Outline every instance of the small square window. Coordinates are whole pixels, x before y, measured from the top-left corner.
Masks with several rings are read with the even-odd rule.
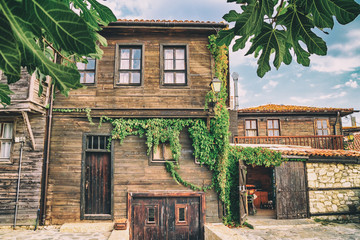
[[[170,148],[170,144],[168,143],[159,143],[155,151],[153,148],[153,155],[152,162],[161,162],[170,161],[174,161],[174,159],[172,155],[172,152]]]
[[[267,126],[268,132],[268,136],[280,136],[279,121],[280,120],[275,119],[273,120],[267,120]]]
[[[328,120],[324,119],[320,119],[316,120],[316,131],[317,135],[329,135],[329,133]]]
[[[188,204],[176,204],[175,207],[175,224],[178,225],[188,225],[188,215],[187,217],[188,211]]]

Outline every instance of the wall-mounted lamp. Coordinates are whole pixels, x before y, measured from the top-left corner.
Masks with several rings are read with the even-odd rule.
[[[219,79],[215,77],[210,84],[210,85],[212,89],[215,93],[219,93],[221,89],[221,85],[222,83]]]

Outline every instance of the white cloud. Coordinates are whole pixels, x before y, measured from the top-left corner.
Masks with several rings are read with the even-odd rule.
[[[345,85],[343,84],[338,84],[334,86],[330,89],[338,89],[343,87]]]
[[[279,83],[280,82],[276,81],[270,80],[269,82],[262,87],[262,89],[268,92],[269,92],[275,88]]]
[[[345,87],[346,86],[353,88],[358,88],[359,85],[358,85],[357,81],[355,81],[351,79],[349,81],[345,83]]]
[[[313,88],[317,85],[313,84],[308,85],[312,88]]]
[[[302,75],[302,73],[298,73],[297,72],[296,77],[300,78]]]
[[[359,29],[355,29],[350,31],[346,34],[348,41],[343,43],[335,44],[329,46],[329,50],[339,50],[343,53],[347,54],[352,55],[354,54],[354,50],[360,49],[360,40],[359,42],[360,36],[360,31]]]
[[[311,69],[319,72],[323,72],[339,74],[356,70],[356,68],[360,67],[360,60],[359,62],[360,57],[359,56],[355,57],[343,57],[323,56],[319,56],[315,55],[311,57],[311,63],[310,67]]]
[[[327,94],[322,95],[314,97],[304,98],[306,97],[290,97],[290,100],[301,104],[316,103],[320,100],[326,100],[330,99],[333,100],[339,98],[341,98],[347,95],[348,94],[344,91],[340,92],[338,92]]]

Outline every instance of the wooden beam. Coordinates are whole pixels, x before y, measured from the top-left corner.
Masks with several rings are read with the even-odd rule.
[[[27,112],[23,111],[22,110],[22,115],[24,119],[25,125],[29,134],[33,150],[35,150],[36,149],[34,136],[32,130],[30,122],[28,116]]]

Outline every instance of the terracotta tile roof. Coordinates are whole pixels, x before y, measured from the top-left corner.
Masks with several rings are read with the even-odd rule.
[[[158,20],[150,19],[152,20],[142,19],[118,19],[117,22],[140,22],[153,23],[157,22],[158,23],[162,22],[163,23],[205,23],[209,24],[214,23],[218,23],[220,22],[208,21],[190,20]]]
[[[216,30],[216,28],[225,28],[228,26],[226,23],[222,22],[207,21],[185,20],[158,20],[150,19],[152,20],[140,19],[118,19],[117,21],[109,24],[109,27],[114,26],[123,26],[130,27],[128,26],[145,27],[177,27],[190,28],[194,27],[198,28],[211,29]]]
[[[311,112],[309,113],[324,112],[340,112],[345,113],[345,112],[349,114],[353,112],[355,110],[352,108],[331,108],[313,107],[303,106],[287,105],[267,104],[268,105],[263,105],[256,107],[246,108],[238,110],[238,112],[247,113],[290,113],[288,112],[302,113]]]
[[[350,150],[341,150],[319,149],[315,149],[310,147],[298,146],[282,145],[260,144],[238,144],[238,146],[249,147],[260,147],[272,149],[272,150],[281,152],[282,155],[292,156],[307,157],[313,156],[326,157],[345,157],[360,158],[360,151]]]

